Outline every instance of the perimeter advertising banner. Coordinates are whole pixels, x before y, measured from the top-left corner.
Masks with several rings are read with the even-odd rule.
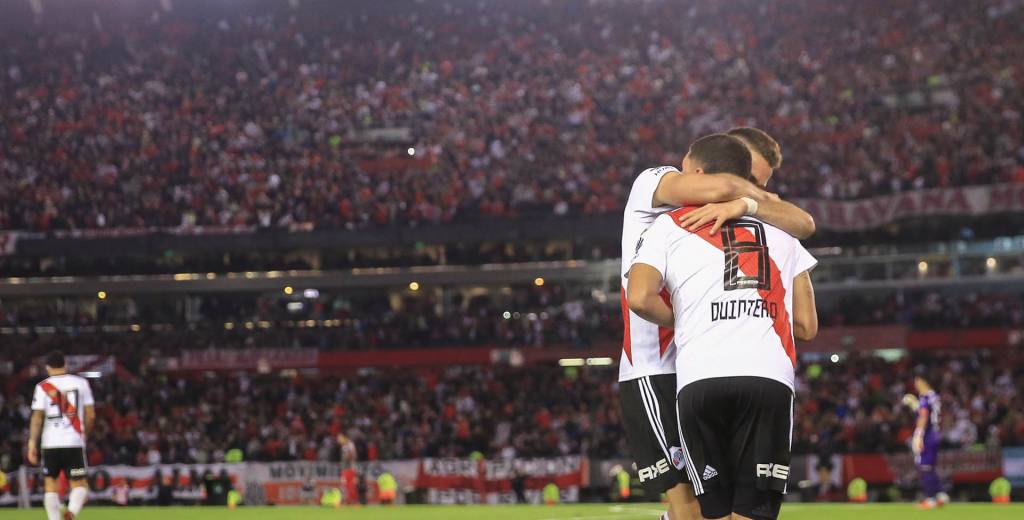
[[[912,485],[917,482],[918,475],[912,454],[908,453],[886,455],[882,454],[851,454],[843,457],[842,469],[844,477],[844,485],[848,484],[853,478],[862,477],[870,484],[887,484]],[[972,451],[952,450],[940,452],[937,468],[942,480],[954,483],[988,483],[1003,474],[1003,452],[997,448],[980,451]]]
[[[426,491],[426,502],[433,504],[493,504],[518,502],[514,484],[517,477],[522,479],[524,500],[528,503],[539,505],[542,501],[541,492],[544,486],[553,482],[559,487],[561,502],[578,502],[581,488],[589,485],[589,464],[586,458],[578,456],[489,461],[451,458],[421,459],[416,487]]]
[[[208,475],[226,475],[236,489],[245,494],[245,464],[173,464],[142,467],[124,466],[101,466],[88,468],[88,480],[90,491],[89,500],[114,501],[119,492],[129,501],[153,502],[158,499],[162,486],[169,494],[169,498],[178,501],[201,501],[205,498],[204,481]],[[29,468],[24,477],[28,499],[33,503],[41,503],[43,496],[43,479],[39,468]],[[17,504],[20,492],[20,478],[10,478],[5,487],[0,489],[0,506]]]
[[[338,463],[305,461],[288,462],[252,463],[248,464],[246,477],[248,482],[246,497],[248,503],[261,503],[283,505],[306,504],[318,504],[323,491],[330,488],[340,488],[342,466]],[[398,460],[383,462],[377,461],[361,462],[356,464],[356,471],[365,480],[366,498],[369,503],[377,503],[376,479],[384,472],[390,472],[395,478],[401,490],[412,486],[417,476],[418,460]]]
[[[1003,466],[1004,474],[1015,488],[1020,486],[1024,486],[1024,447],[1018,447],[1016,448],[1007,448],[1003,449]]]
[[[336,463],[305,461],[289,462],[218,464],[177,464],[140,467],[126,466],[99,466],[88,468],[90,500],[108,502],[121,501],[151,503],[158,502],[164,492],[164,498],[179,502],[202,502],[205,498],[204,481],[208,475],[227,476],[235,490],[239,491],[247,504],[265,504],[288,505],[318,503],[323,489],[340,487],[341,465]],[[365,462],[357,464],[357,471],[366,479],[368,499],[372,502],[376,499],[376,478],[386,470],[394,475],[401,489],[410,489],[415,481],[419,464],[416,460],[381,462]],[[5,485],[0,487],[0,506],[16,505],[22,491],[18,472],[7,473]],[[42,476],[38,468],[27,468],[24,480],[26,494],[30,503],[41,503],[43,496]]]

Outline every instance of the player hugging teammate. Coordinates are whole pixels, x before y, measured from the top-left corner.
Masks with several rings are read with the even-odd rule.
[[[803,337],[812,337],[817,325],[807,271],[814,263],[796,239],[812,235],[815,225],[807,213],[762,189],[781,162],[780,147],[768,134],[753,128],[739,128],[694,141],[680,168],[665,166],[644,170],[634,181],[624,213],[622,241],[622,303],[625,328],[619,380],[623,422],[641,481],[649,497],[669,496],[669,511],[661,518],[678,520],[701,519],[727,517],[734,513],[757,519],[776,518],[787,475],[792,414],[792,302],[794,289],[803,291],[801,318],[799,329]],[[718,400],[729,409],[698,411],[677,406],[677,395],[692,398],[696,388],[704,398]],[[657,268],[634,268],[634,258],[649,258],[688,237],[677,258],[664,257]],[[767,349],[748,359],[771,361],[772,370],[765,375],[744,363],[747,349]],[[676,275],[686,268],[698,273],[703,285],[679,284]],[[711,320],[713,310],[740,308],[734,301],[743,300],[745,309],[762,309],[766,312],[718,313],[718,319]],[[747,433],[765,427],[760,435],[734,440],[735,428],[746,428]],[[698,422],[707,412],[730,424]],[[660,218],[657,234],[647,231]],[[793,287],[796,275],[806,280]],[[705,366],[712,359],[723,366]],[[679,419],[680,410],[693,416]]]

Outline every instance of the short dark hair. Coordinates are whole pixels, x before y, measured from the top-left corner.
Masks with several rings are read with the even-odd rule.
[[[703,170],[707,173],[727,173],[736,175],[748,180],[754,179],[751,173],[752,161],[750,152],[746,145],[739,139],[725,134],[712,134],[698,139],[690,145],[689,153],[691,160],[698,162]]]
[[[57,369],[65,367],[65,356],[63,352],[59,350],[51,352],[47,355],[46,360],[46,367]]]
[[[780,167],[782,163],[782,155],[780,145],[769,134],[759,129],[751,127],[739,127],[728,130],[727,134],[738,138],[743,141],[764,158],[772,169],[776,169]]]

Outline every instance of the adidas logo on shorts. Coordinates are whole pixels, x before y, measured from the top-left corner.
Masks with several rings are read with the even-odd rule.
[[[702,480],[706,481],[718,475],[717,470],[709,465],[705,467],[702,477]]]

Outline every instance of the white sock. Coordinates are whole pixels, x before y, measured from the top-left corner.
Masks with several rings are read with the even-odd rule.
[[[661,515],[660,520],[671,520],[668,513],[666,512]]]
[[[85,504],[87,498],[88,488],[84,487],[74,487],[70,490],[68,509],[71,513],[77,517]]]
[[[60,501],[58,493],[48,492],[44,493],[44,507],[47,514],[48,520],[61,520]]]

